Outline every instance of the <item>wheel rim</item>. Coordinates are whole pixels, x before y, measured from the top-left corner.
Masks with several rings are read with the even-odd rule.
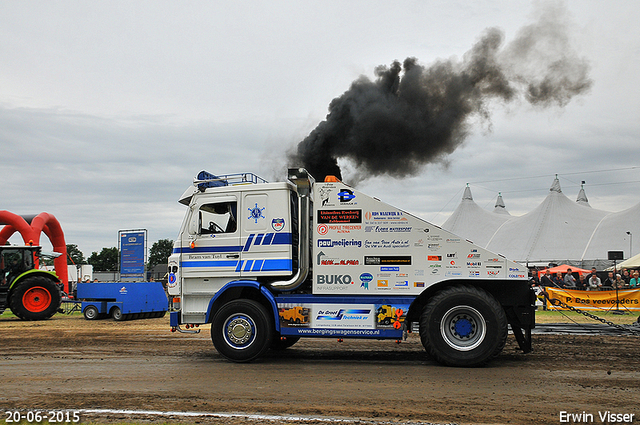
[[[27,290],[24,294],[22,298],[23,305],[28,311],[36,313],[41,312],[45,310],[51,305],[52,299],[50,292],[46,289],[42,287],[32,287]]]
[[[468,306],[456,306],[448,311],[444,316],[440,326],[441,335],[447,344],[452,348],[459,351],[469,351],[478,347],[485,339],[487,326],[483,316],[475,308]]]
[[[96,309],[90,307],[85,310],[85,316],[90,319],[97,317],[97,313],[98,314]]]
[[[250,346],[254,342],[256,334],[256,328],[255,323],[251,317],[244,315],[231,315],[225,322],[223,328],[223,332],[225,340],[229,345],[236,349],[244,349]]]

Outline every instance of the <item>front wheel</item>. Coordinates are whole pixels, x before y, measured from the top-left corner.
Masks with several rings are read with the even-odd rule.
[[[57,311],[60,308],[62,297],[59,289],[53,281],[41,276],[33,276],[25,279],[16,285],[11,294],[9,303],[12,311],[16,316],[24,320],[42,320],[51,318]]]
[[[468,286],[454,286],[443,290],[430,299],[423,311],[420,318],[420,335],[422,343],[429,354],[441,363],[452,366],[465,366],[469,367],[482,365],[500,353],[504,347],[507,335],[507,320],[503,308],[492,295],[479,288]]]
[[[256,301],[244,299],[229,302],[221,307],[214,316],[211,327],[211,336],[214,347],[221,355],[234,362],[246,362],[256,359],[267,351],[271,344],[274,332],[269,313],[266,308]]]

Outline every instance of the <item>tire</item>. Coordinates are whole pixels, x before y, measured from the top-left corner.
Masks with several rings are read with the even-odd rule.
[[[461,285],[448,288],[443,290],[432,297],[424,308],[420,318],[420,335],[422,343],[429,354],[439,362],[449,366],[469,367],[480,366],[500,354],[505,344],[508,330],[506,316],[502,307],[492,295],[479,288]]]
[[[235,362],[249,362],[263,355],[270,348],[273,337],[273,319],[265,307],[255,301],[247,299],[242,299],[229,302],[221,307],[214,316],[211,327],[211,336],[214,347],[224,357]]]
[[[33,276],[25,279],[17,284],[13,289],[10,296],[10,308],[15,315],[23,320],[43,320],[51,318],[57,311],[60,308],[62,299],[60,291],[56,284],[51,280],[41,276]]]
[[[284,350],[292,346],[299,341],[300,337],[295,337],[287,336],[283,337],[275,332],[272,340],[271,347],[269,347],[273,350],[278,351]]]
[[[112,318],[116,321],[124,321],[125,319],[125,315],[124,315],[119,307],[113,307],[111,313]]]
[[[98,310],[95,306],[91,305],[86,307],[83,313],[86,320],[97,320],[100,315]]]

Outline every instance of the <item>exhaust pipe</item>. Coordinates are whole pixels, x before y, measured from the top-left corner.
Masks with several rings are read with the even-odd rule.
[[[290,279],[286,281],[278,281],[270,283],[269,286],[280,291],[290,291],[295,289],[301,285],[307,278],[309,270],[310,244],[310,234],[309,217],[311,189],[315,181],[304,168],[293,168],[288,170],[288,179],[295,184],[298,190],[298,261],[299,265],[297,273]]]

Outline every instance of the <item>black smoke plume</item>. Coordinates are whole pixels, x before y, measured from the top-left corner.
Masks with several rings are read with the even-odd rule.
[[[571,47],[564,19],[565,11],[558,7],[540,12],[538,22],[521,29],[515,40],[505,46],[503,32],[494,28],[486,30],[477,43],[460,59],[440,60],[427,67],[420,65],[416,58],[407,58],[402,63],[395,61],[389,66],[380,66],[375,69],[375,80],[362,76],[352,83],[349,89],[330,103],[327,117],[289,155],[289,165],[305,167],[319,181],[329,174],[342,178],[338,158],[349,159],[356,169],[357,180],[383,174],[400,177],[416,174],[428,163],[446,162],[446,157],[462,144],[469,133],[472,119],[477,117],[490,123],[490,105],[496,102],[504,104],[523,99],[538,107],[565,106],[574,96],[587,92],[592,85],[587,60],[578,57]]]

